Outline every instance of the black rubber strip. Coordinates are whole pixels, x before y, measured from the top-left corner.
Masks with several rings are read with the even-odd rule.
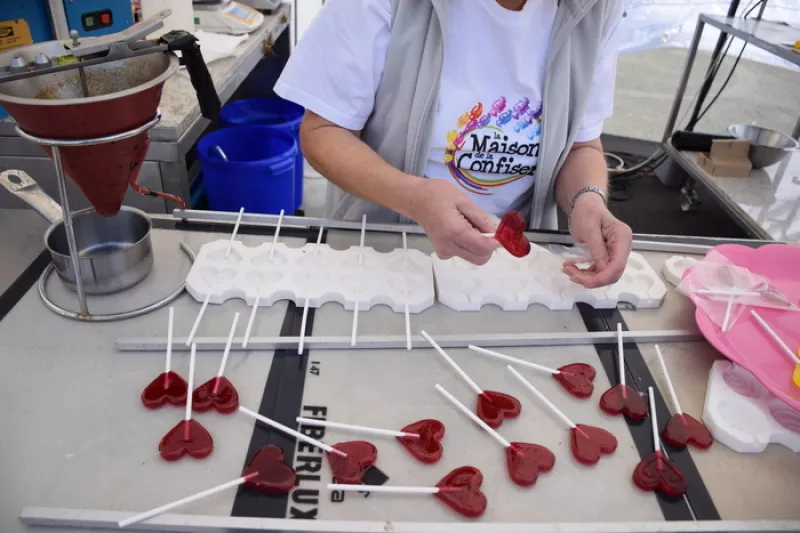
[[[51,261],[51,255],[47,250],[43,250],[4,292],[0,296],[0,320],[2,320],[24,296],[37,282],[42,273]]]
[[[706,486],[688,450],[674,448],[665,444],[664,449],[675,464],[687,478],[689,487],[685,498],[670,498],[656,492],[656,497],[665,519],[669,521],[684,520],[719,520],[720,517]],[[654,389],[656,408],[659,425],[663,427],[670,415],[662,394],[658,388],[640,351],[635,343],[625,343],[626,383],[638,391],[645,394],[651,385]],[[586,304],[577,304],[588,331],[616,331],[616,324],[621,323],[624,331],[629,330],[618,310],[597,310]],[[649,419],[639,422],[626,421],[641,460],[653,453],[652,432]],[[618,383],[618,356],[615,345],[603,344],[594,346],[612,385]],[[631,475],[636,465],[630,465]]]
[[[310,350],[306,348],[303,355],[299,355],[296,349],[275,350],[258,412],[263,415],[287,426],[296,427],[296,417],[300,415]],[[237,491],[231,514],[237,517],[286,518],[289,504],[289,494],[269,494],[240,485]],[[292,465],[294,461],[296,439],[256,422],[245,461],[245,466],[262,447],[272,444],[279,446],[284,450],[287,464]],[[298,336],[300,332],[303,309],[289,301],[280,336]],[[313,329],[315,310],[310,308],[307,315],[306,334],[310,335]],[[317,228],[312,232],[310,228],[304,232],[307,242],[316,242]],[[322,242],[326,241],[326,234],[323,234]]]

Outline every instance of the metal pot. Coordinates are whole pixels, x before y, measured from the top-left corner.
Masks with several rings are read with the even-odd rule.
[[[153,256],[150,234],[152,226],[150,219],[143,211],[131,207],[123,206],[117,215],[107,217],[99,215],[93,208],[73,212],[72,219],[84,289],[87,294],[108,294],[124,290],[140,282],[152,270]],[[17,170],[11,170],[0,173],[0,185],[27,203],[51,223],[44,237],[45,245],[51,255],[57,274],[69,289],[76,290],[76,277],[71,264],[61,206],[46,194],[27,173]]]
[[[754,169],[760,169],[778,163],[800,146],[796,140],[791,137],[780,132],[752,125],[745,125],[740,124],[728,126],[728,131],[730,135],[738,139],[749,140],[751,144],[749,156]]]

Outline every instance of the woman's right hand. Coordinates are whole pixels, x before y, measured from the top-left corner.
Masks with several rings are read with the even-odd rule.
[[[410,217],[423,227],[431,241],[435,251],[441,259],[459,257],[475,265],[482,265],[489,261],[493,252],[500,244],[494,239],[483,236],[482,233],[494,233],[497,225],[492,218],[482,210],[463,192],[447,181],[439,179],[420,179],[415,184],[409,211]]]

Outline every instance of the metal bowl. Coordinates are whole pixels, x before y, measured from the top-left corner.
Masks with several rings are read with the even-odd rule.
[[[728,130],[730,135],[738,139],[749,140],[751,144],[749,156],[754,169],[760,169],[775,164],[779,162],[800,146],[798,141],[782,133],[753,125],[740,125],[729,125]]]

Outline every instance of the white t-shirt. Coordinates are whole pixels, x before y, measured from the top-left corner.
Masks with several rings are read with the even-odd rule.
[[[490,214],[502,216],[532,189],[539,147],[540,123],[547,110],[541,106],[548,46],[559,0],[528,0],[520,12],[506,10],[494,0],[451,0],[450,12],[444,18],[444,64],[425,177],[449,180],[466,191],[478,205]],[[303,106],[326,119],[346,129],[361,130],[370,116],[383,71],[391,32],[391,0],[328,0],[295,49],[274,89],[278,94]],[[584,142],[600,137],[604,120],[612,113],[617,51],[616,28],[621,17],[622,1],[618,6],[603,42],[587,108],[576,142]]]

